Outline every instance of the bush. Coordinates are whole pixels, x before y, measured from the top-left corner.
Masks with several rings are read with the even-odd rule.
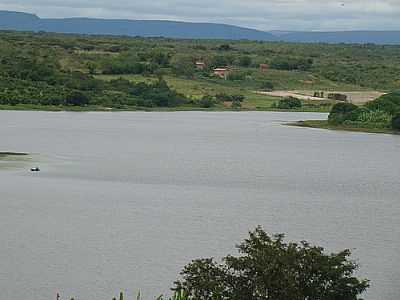
[[[216,94],[216,100],[221,102],[226,101],[235,101],[242,102],[246,99],[245,96],[241,95],[230,95],[223,93],[220,93]]]
[[[298,99],[294,97],[288,97],[279,101],[278,105],[276,106],[280,109],[290,109],[301,108],[302,106],[302,102]]]
[[[341,124],[346,120],[351,120],[352,116],[352,112],[353,112],[359,108],[355,105],[351,103],[338,103],[333,106],[333,107],[329,115],[329,122],[333,124]]]
[[[272,91],[274,89],[274,85],[273,83],[269,81],[266,81],[262,83],[260,88],[263,90],[268,91]]]
[[[89,98],[83,93],[79,91],[74,91],[67,95],[66,100],[66,104],[68,105],[79,106],[83,106],[89,104]]]
[[[234,81],[241,81],[246,79],[246,76],[250,75],[247,73],[249,72],[237,71],[231,71],[233,72],[229,72],[227,76],[227,80]]]
[[[368,280],[357,279],[354,275],[358,268],[357,264],[349,259],[351,253],[348,249],[338,253],[326,254],[322,247],[313,246],[304,241],[300,243],[285,243],[283,234],[270,236],[260,226],[254,231],[249,233],[249,237],[237,247],[241,255],[237,256],[228,255],[224,258],[222,264],[217,263],[211,258],[194,260],[181,271],[182,280],[175,283],[175,290],[186,292],[190,299],[202,300],[219,299],[255,300],[268,299],[279,300],[294,299],[310,299],[329,300],[336,299],[357,300],[359,295],[363,293],[369,286]]]
[[[393,129],[400,130],[400,114],[397,115],[392,118],[392,120],[391,124]]]
[[[392,115],[394,115],[398,113],[400,113],[400,91],[397,91],[392,93],[384,95],[366,104],[366,107],[370,109],[371,110],[377,110],[384,111]]]
[[[249,56],[241,56],[239,59],[239,65],[243,67],[250,67],[252,63],[252,58]]]
[[[271,68],[281,70],[289,70],[287,71],[296,70],[306,71],[310,70],[313,64],[313,60],[311,58],[309,59],[302,58],[288,57],[277,57],[271,61],[270,66]]]
[[[351,115],[352,115],[351,119],[355,121],[357,121],[365,123],[381,123],[390,124],[391,118],[391,116],[387,113],[386,112],[377,110],[378,111],[371,111],[365,108],[360,108],[354,111],[353,111]],[[357,116],[354,118],[353,114]]]
[[[210,108],[214,106],[215,106],[215,101],[213,97],[211,96],[203,96],[202,99],[199,100],[199,105],[204,108]]]
[[[233,101],[231,107],[234,109],[240,109],[242,106],[241,102],[239,101]]]

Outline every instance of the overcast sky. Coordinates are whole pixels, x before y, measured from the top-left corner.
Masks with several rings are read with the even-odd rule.
[[[243,26],[265,30],[355,30],[359,29],[372,30],[400,30],[400,0],[259,0],[124,0],[0,0],[0,10],[9,10],[22,11],[34,13],[41,17],[75,17],[79,16],[105,18],[146,19],[159,19],[202,22],[224,23]]]

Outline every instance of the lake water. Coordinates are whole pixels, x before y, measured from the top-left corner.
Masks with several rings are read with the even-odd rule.
[[[16,112],[0,111],[0,151],[32,152],[32,161],[17,164],[15,168],[0,168],[0,299],[53,299],[58,290],[64,298],[109,300],[123,289],[132,299],[139,289],[148,297],[168,292],[180,269],[192,259],[202,257],[220,257],[229,253],[235,254],[234,245],[246,237],[248,231],[258,225],[273,233],[285,232],[290,240],[306,240],[324,246],[329,252],[352,248],[354,257],[360,264],[359,275],[373,281],[366,300],[399,300],[400,291],[400,136],[329,131],[285,126],[285,122],[304,119],[319,119],[327,115],[304,113],[271,113],[267,112],[219,113],[189,112],[163,113],[127,112],[120,113]],[[36,174],[28,172],[32,166],[40,166],[42,171]]]

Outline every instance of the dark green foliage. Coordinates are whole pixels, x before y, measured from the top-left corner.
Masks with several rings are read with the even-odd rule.
[[[81,106],[83,106],[89,104],[89,99],[83,92],[77,91],[73,91],[66,96],[66,105]]]
[[[239,66],[246,67],[250,67],[252,63],[252,58],[249,56],[240,56],[239,59]]]
[[[116,74],[118,75],[123,74],[142,74],[146,72],[146,71],[151,72],[153,69],[151,65],[146,64],[138,62],[129,62],[117,61],[113,61],[104,66],[103,70],[103,74],[111,74],[109,75]]]
[[[230,106],[234,109],[240,109],[242,107],[242,103],[239,101],[236,100],[232,102],[232,106]]]
[[[357,264],[348,259],[351,254],[348,249],[338,253],[325,254],[323,247],[313,246],[306,242],[296,243],[285,243],[283,234],[270,236],[259,227],[255,231],[251,232],[249,237],[238,246],[240,256],[233,256],[229,255],[224,258],[222,264],[216,263],[212,258],[194,260],[181,271],[182,280],[176,282],[175,289],[188,291],[189,297],[198,300],[211,300],[215,299],[222,300],[269,300],[301,300],[308,299],[331,300],[335,299],[346,300],[357,300],[362,293],[369,287],[368,281],[354,277],[354,273],[358,268]]]
[[[329,122],[333,124],[342,124],[356,126],[380,128],[387,128],[391,127],[396,129],[398,122],[395,116],[400,115],[400,92],[393,92],[380,97],[366,104],[365,107],[357,107],[356,105],[349,103],[339,103],[334,106],[329,116]]]
[[[137,102],[138,106],[151,107],[174,107],[180,104],[183,104],[186,100],[184,96],[180,95],[174,91],[170,89],[165,81],[161,79],[154,83],[147,83],[141,82],[136,84],[132,84],[132,89],[131,87],[130,93],[138,99]]]
[[[232,101],[243,102],[245,100],[245,96],[241,95],[231,95],[223,93],[220,93],[215,96],[217,100],[222,102],[223,101]]]
[[[333,124],[341,124],[345,121],[351,118],[353,110],[354,112],[359,107],[351,103],[338,103],[333,106],[333,107],[329,115],[329,122]]]
[[[300,108],[302,107],[302,103],[299,99],[292,97],[287,97],[281,100],[280,100],[277,106],[280,109],[291,109]]]
[[[245,71],[231,71],[233,72],[229,72],[227,76],[227,80],[234,81],[241,81],[246,79],[246,78],[249,74],[249,72]]]
[[[210,65],[212,68],[217,67],[222,67],[227,66],[233,64],[234,60],[235,60],[234,56],[226,55],[216,55],[210,58]]]
[[[215,106],[215,101],[213,97],[211,96],[205,96],[203,97],[201,98],[203,99],[200,99],[199,103],[201,107],[206,108],[210,108],[214,106]]]
[[[266,81],[262,83],[260,87],[262,89],[260,90],[268,91],[272,91],[274,89],[274,85],[273,83],[269,81]]]
[[[190,56],[179,56],[174,60],[173,65],[173,70],[176,75],[181,76],[188,78],[193,78],[196,71],[195,62],[195,60]]]
[[[305,58],[285,57],[277,57],[271,61],[270,66],[271,68],[281,70],[299,70],[306,71],[310,70],[313,64],[313,60],[310,58]]]
[[[231,51],[235,49],[230,45],[228,44],[223,44],[219,46],[218,49],[218,50],[223,51]]]
[[[334,105],[331,111],[332,114],[345,114],[350,113],[358,108],[358,106],[354,104],[350,103],[338,103]]]
[[[392,118],[391,124],[393,129],[400,130],[400,114],[397,115]]]
[[[382,96],[375,100],[368,103],[367,103],[366,107],[370,109],[371,110],[377,110],[384,111],[392,115],[399,113],[400,113],[400,91],[396,91]]]

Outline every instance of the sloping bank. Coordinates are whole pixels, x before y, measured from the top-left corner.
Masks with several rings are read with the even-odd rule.
[[[296,125],[294,126],[329,129],[376,133],[400,134],[400,91],[396,91],[382,96],[372,101],[367,103],[363,106],[358,106],[351,103],[345,103],[345,102],[334,105],[329,115],[328,120],[309,120],[296,122],[289,125]]]

